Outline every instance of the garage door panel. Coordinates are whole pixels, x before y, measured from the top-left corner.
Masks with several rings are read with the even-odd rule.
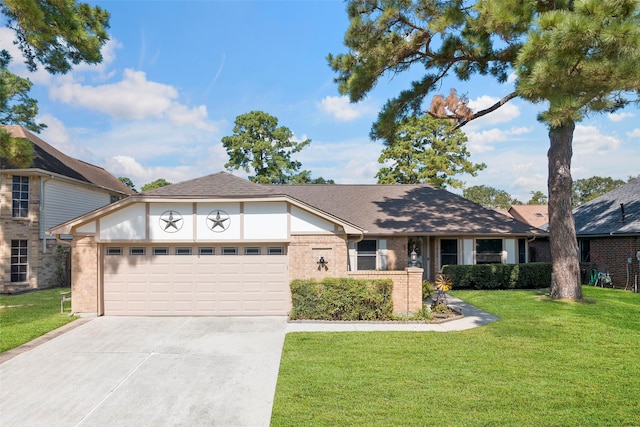
[[[105,314],[110,315],[286,315],[289,309],[290,299],[288,284],[288,258],[284,256],[224,256],[169,255],[165,256],[105,256],[104,285]]]

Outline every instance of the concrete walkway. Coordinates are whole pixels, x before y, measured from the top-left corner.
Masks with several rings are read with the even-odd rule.
[[[446,296],[450,306],[463,313],[464,317],[456,320],[453,320],[442,323],[423,323],[409,322],[405,323],[397,322],[321,322],[311,321],[289,322],[287,326],[287,332],[337,332],[360,331],[434,331],[438,332],[457,331],[469,329],[484,325],[499,320],[499,318],[459,299],[451,296]]]

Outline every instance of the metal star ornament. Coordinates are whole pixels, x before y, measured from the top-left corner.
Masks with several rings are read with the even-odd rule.
[[[207,220],[207,224],[210,229],[215,232],[222,232],[228,229],[230,224],[230,217],[226,212],[219,210],[213,211],[208,215]]]
[[[178,212],[169,210],[163,213],[160,217],[160,225],[164,232],[175,232],[181,229],[183,220],[182,216]]]

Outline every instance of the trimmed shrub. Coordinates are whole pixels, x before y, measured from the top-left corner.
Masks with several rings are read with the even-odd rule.
[[[306,319],[311,320],[389,320],[393,318],[393,307],[392,296],[393,282],[389,279],[327,278],[319,282],[315,280],[293,280],[290,285],[292,296],[292,308],[290,314],[292,320]]]
[[[422,283],[422,296],[423,300],[425,300],[434,295],[435,291],[435,287],[433,283],[427,280],[423,280]]]
[[[551,286],[551,263],[528,263],[526,264],[495,264],[473,265],[447,265],[443,267],[442,272],[452,281],[454,289],[474,289],[478,290],[487,289],[529,289],[546,288]]]

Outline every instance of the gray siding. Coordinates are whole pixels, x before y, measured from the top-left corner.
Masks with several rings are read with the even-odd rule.
[[[110,203],[110,194],[106,191],[96,190],[56,180],[47,180],[44,184],[44,232],[50,228],[79,216]]]

